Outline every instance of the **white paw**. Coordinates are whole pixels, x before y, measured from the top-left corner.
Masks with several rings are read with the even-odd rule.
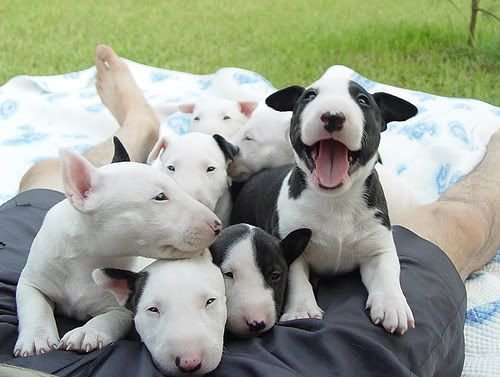
[[[61,340],[60,347],[62,350],[82,352],[88,353],[97,349],[100,349],[114,341],[107,334],[93,330],[93,329],[83,326],[74,329],[66,333]]]
[[[30,328],[20,334],[15,345],[14,351],[13,353],[15,357],[24,357],[43,354],[54,349],[58,349],[60,340],[58,334],[45,328],[36,328],[32,329]]]
[[[287,308],[284,314],[280,317],[280,322],[291,321],[289,320],[310,318],[317,319],[322,319],[324,312],[319,306],[315,305],[311,305],[308,307]]]
[[[369,296],[366,305],[366,309],[370,309],[370,315],[372,320],[376,325],[381,324],[385,330],[391,333],[397,332],[402,335],[410,328],[415,328],[415,321],[411,310],[407,303],[406,299],[403,294],[397,295],[374,294]]]

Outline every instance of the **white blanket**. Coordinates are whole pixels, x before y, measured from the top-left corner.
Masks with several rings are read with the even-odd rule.
[[[14,196],[23,173],[38,160],[57,156],[58,148],[65,146],[82,151],[112,135],[119,125],[101,102],[94,87],[95,67],[83,71],[54,76],[38,77],[19,76],[14,78],[0,88],[0,171],[3,179],[0,188],[0,204]],[[491,134],[500,128],[500,108],[473,99],[447,98],[372,82],[344,66],[333,66],[325,73],[347,76],[360,83],[370,92],[385,91],[399,96],[415,104],[419,110],[419,115],[405,122],[392,122],[383,136],[380,150],[384,164],[413,186],[421,203],[431,202],[468,172],[481,160]],[[184,114],[171,112],[175,104],[191,101],[201,96],[215,95],[238,99],[262,99],[275,88],[265,79],[256,73],[236,68],[224,68],[211,75],[196,75],[155,68],[127,61],[133,75],[146,97],[158,114],[164,127],[169,127],[180,133],[188,132],[190,119]],[[466,358],[463,376],[500,376],[500,250],[496,257],[482,270],[471,277],[466,283],[468,294],[468,307],[465,331],[466,339]]]

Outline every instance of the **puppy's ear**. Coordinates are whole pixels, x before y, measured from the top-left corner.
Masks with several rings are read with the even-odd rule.
[[[114,148],[114,155],[112,161],[112,163],[121,162],[129,162],[130,158],[124,146],[118,138],[118,137],[114,136],[113,138]]]
[[[236,146],[229,142],[222,136],[218,134],[213,135],[213,137],[224,154],[225,157],[227,161],[234,160],[234,159],[239,152],[239,147]]]
[[[101,268],[99,269],[95,269],[92,273],[92,277],[94,281],[99,287],[110,290],[118,301],[119,305],[124,306],[135,313],[137,304],[141,295],[148,277],[148,272],[142,272],[136,273],[131,271],[111,268]]]
[[[167,137],[162,135],[156,143],[149,155],[147,159],[147,163],[150,164],[159,157],[159,156],[162,152],[162,151],[166,149],[169,143],[169,141]]]
[[[279,90],[267,97],[265,101],[268,106],[277,111],[293,111],[294,106],[300,95],[304,92],[305,88],[298,86],[292,86]]]
[[[303,252],[307,246],[311,237],[312,233],[310,229],[306,228],[302,228],[293,231],[287,235],[284,239],[280,241],[280,246],[282,250],[285,259],[288,265],[291,265],[295,259],[299,257]]]
[[[83,213],[91,212],[97,206],[98,202],[96,194],[98,183],[101,177],[97,169],[93,166],[86,159],[79,155],[66,149],[59,150],[59,155],[62,162],[62,175],[65,192],[67,198],[74,208]]]
[[[180,104],[178,107],[179,111],[183,112],[184,113],[193,113],[195,106],[195,104],[193,103],[187,103],[183,104]]]
[[[249,101],[241,101],[239,102],[240,108],[240,110],[245,116],[250,117],[253,112],[257,106],[258,103],[257,102]]]
[[[388,123],[392,121],[403,121],[408,119],[416,115],[418,111],[417,107],[407,101],[400,98],[387,93],[381,92],[377,92],[372,95],[377,104],[380,109],[383,118],[386,123],[383,127],[382,131],[386,130],[386,124]]]

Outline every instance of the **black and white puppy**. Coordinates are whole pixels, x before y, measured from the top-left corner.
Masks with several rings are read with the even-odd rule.
[[[289,87],[276,92],[265,99],[268,105],[277,111],[293,111],[290,128],[290,138],[296,162],[295,166],[272,169],[258,174],[249,180],[240,193],[233,209],[232,222],[245,222],[262,227],[280,238],[299,227],[312,229],[312,237],[305,251],[290,267],[287,303],[281,321],[302,318],[323,318],[323,312],[316,302],[309,279],[310,268],[320,276],[346,272],[360,268],[362,280],[368,291],[367,307],[374,323],[382,325],[387,331],[403,333],[410,327],[414,327],[414,319],[401,288],[399,279],[400,267],[392,235],[385,197],[374,167],[379,158],[378,149],[381,134],[389,121],[403,121],[417,114],[417,108],[405,100],[386,93],[370,94],[357,83],[340,77],[324,76],[306,89],[298,86]]]
[[[290,233],[280,241],[275,237],[259,228],[246,224],[237,224],[224,229],[210,247],[214,263],[219,266],[223,274],[225,283],[227,312],[228,314],[226,326],[228,330],[237,335],[258,335],[270,329],[276,322],[282,312],[286,290],[289,265],[304,251],[311,236],[311,229],[298,229]]]

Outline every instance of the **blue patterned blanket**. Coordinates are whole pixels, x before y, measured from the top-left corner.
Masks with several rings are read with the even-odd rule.
[[[60,147],[71,147],[79,151],[83,151],[113,134],[118,125],[99,99],[94,86],[95,67],[83,71],[44,77],[22,76],[14,78],[0,88],[0,139],[2,184],[0,188],[0,204],[14,196],[23,173],[36,162],[47,157],[55,157]],[[405,122],[392,122],[383,136],[380,149],[384,164],[413,186],[421,203],[433,202],[443,192],[471,170],[481,160],[491,134],[500,127],[500,108],[473,99],[447,98],[373,82],[344,66],[333,66],[325,74],[341,75],[354,79],[371,92],[386,91],[406,99],[418,107],[419,115]],[[171,128],[180,133],[188,132],[190,118],[179,112],[172,113],[175,104],[191,101],[201,96],[212,95],[242,99],[262,99],[274,89],[266,79],[254,72],[236,68],[224,68],[210,75],[197,75],[160,69],[126,61],[140,87],[162,121],[162,127]],[[463,376],[500,376],[500,250],[494,259],[480,271],[472,275],[466,283],[468,294],[468,307],[465,331],[466,341],[466,358]]]

